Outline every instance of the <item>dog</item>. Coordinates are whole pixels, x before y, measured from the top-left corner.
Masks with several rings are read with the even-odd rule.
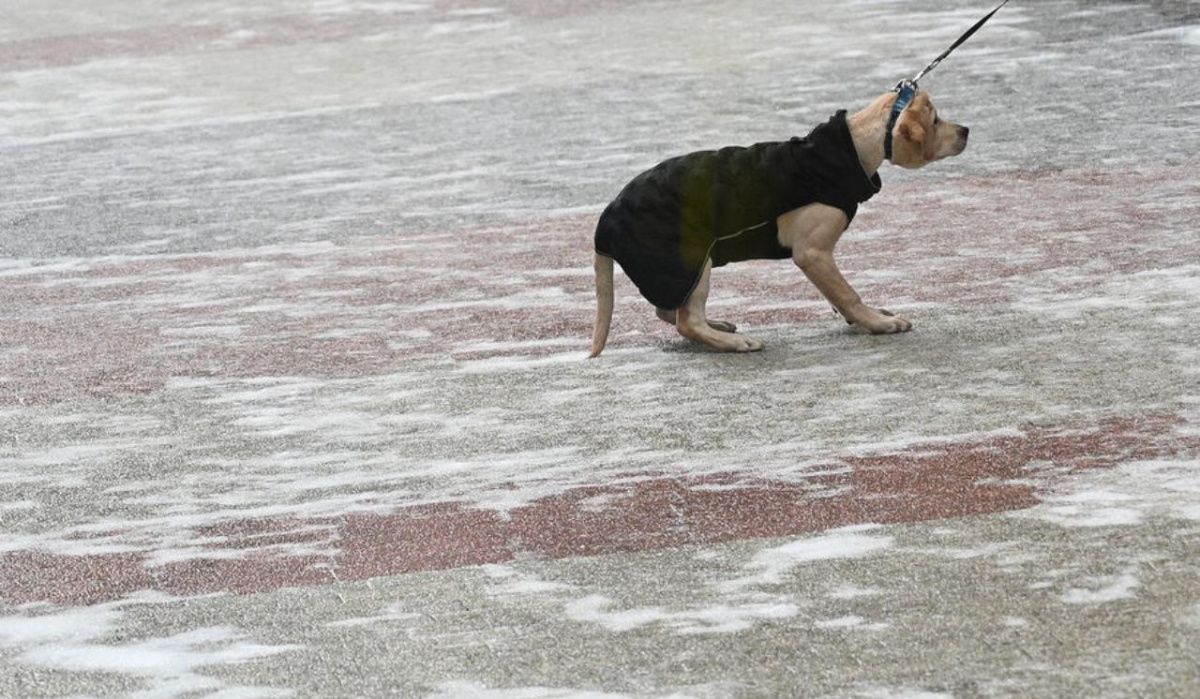
[[[590,357],[598,357],[606,344],[612,321],[614,261],[619,263],[662,320],[674,325],[680,335],[721,352],[751,352],[763,350],[763,341],[738,333],[732,323],[708,320],[706,313],[712,268],[747,259],[791,259],[848,323],[876,335],[910,331],[912,323],[886,310],[867,306],[839,270],[833,258],[834,247],[854,217],[858,204],[872,197],[882,185],[877,171],[884,161],[912,170],[965,151],[969,128],[941,119],[928,92],[918,90],[888,131],[899,92],[887,92],[850,117],[843,109],[803,138],[693,153],[667,160],[635,177],[605,209],[596,225],[594,266],[597,309]]]

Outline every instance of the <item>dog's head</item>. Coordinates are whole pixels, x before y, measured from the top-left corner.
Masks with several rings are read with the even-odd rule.
[[[893,129],[892,163],[902,167],[914,169],[935,161],[960,154],[967,146],[969,128],[941,119],[927,92],[919,91],[908,106],[900,115]]]

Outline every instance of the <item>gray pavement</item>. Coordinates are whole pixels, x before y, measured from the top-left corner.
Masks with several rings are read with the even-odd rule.
[[[965,155],[916,173],[883,169],[884,190],[861,211],[837,253],[863,297],[913,320],[912,334],[872,338],[847,329],[790,263],[748,263],[716,272],[712,309],[768,343],[763,354],[723,357],[692,347],[659,321],[621,276],[611,345],[599,361],[584,362],[593,311],[589,240],[597,212],[631,175],[673,153],[800,135],[838,108],[856,108],[923,65],[988,8],[939,0],[837,3],[421,1],[15,2],[0,35],[0,697],[761,697],[1188,697],[1200,695],[1200,348],[1195,339],[1200,288],[1200,183],[1189,163],[1200,147],[1200,10],[1194,2],[1015,2],[925,81],[943,113],[973,129]]]

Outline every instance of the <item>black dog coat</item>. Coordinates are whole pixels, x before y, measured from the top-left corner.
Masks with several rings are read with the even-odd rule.
[[[678,309],[696,286],[709,258],[714,267],[750,259],[781,259],[791,257],[791,251],[778,243],[777,216],[815,202],[840,208],[852,220],[859,204],[871,198],[882,186],[878,174],[868,178],[862,168],[847,125],[844,109],[802,138],[698,152],[670,159],[635,177],[604,210],[595,233],[595,251],[616,260],[647,300],[661,309]]]

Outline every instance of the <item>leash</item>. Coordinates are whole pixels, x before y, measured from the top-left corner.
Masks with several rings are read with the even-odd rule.
[[[914,85],[925,75],[936,67],[945,58],[967,40],[997,13],[1010,0],[1004,0],[996,8],[986,15],[960,37],[955,42],[914,77],[911,81]]]
[[[965,42],[995,15],[1010,0],[1004,0],[997,7],[978,21],[943,52],[932,61],[913,78],[903,80],[892,89],[899,94],[890,116],[885,137],[885,158],[890,161],[892,156],[892,131],[900,114],[912,101],[918,90],[918,81],[937,66],[956,49]]]

